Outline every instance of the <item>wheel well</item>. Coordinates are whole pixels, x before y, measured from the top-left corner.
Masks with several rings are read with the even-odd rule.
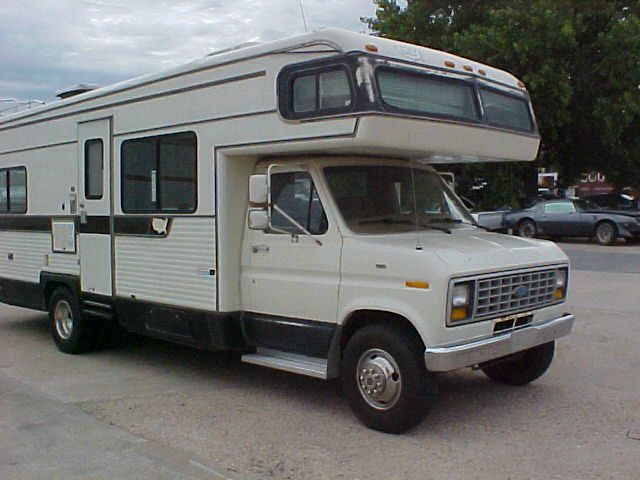
[[[50,305],[49,305],[51,297],[56,289],[62,287],[68,290],[71,290],[67,284],[61,282],[51,281],[46,284],[44,291],[44,305],[46,310],[49,310]]]
[[[606,223],[610,224],[613,228],[616,235],[618,234],[618,230],[616,225],[615,222],[612,221],[607,219],[602,219],[597,222],[594,227],[594,234],[599,226],[604,223]]]
[[[386,324],[401,328],[417,338],[424,347],[424,343],[418,332],[410,321],[404,317],[394,313],[375,310],[359,310],[350,314],[343,324],[340,342],[340,352],[344,349],[350,337],[358,330],[369,325],[376,324]]]
[[[533,219],[529,217],[527,217],[520,219],[517,223],[518,227],[523,223],[526,221],[530,221],[531,222],[535,225],[537,223]]]

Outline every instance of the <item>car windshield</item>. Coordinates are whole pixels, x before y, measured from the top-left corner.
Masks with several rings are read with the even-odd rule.
[[[574,203],[578,210],[588,210],[599,209],[602,207],[591,201],[582,199],[580,200],[575,200]]]
[[[474,225],[473,219],[462,203],[437,173],[431,170],[406,166],[373,165],[328,166],[324,170],[328,184],[343,217],[352,231],[360,233],[388,233],[412,231],[418,229],[437,229],[447,231],[451,228],[461,224]]]

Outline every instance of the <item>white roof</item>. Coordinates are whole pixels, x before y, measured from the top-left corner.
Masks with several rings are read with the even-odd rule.
[[[482,77],[514,87],[519,87],[517,78],[507,72],[461,57],[448,53],[399,41],[332,28],[327,28],[274,41],[238,48],[233,48],[209,55],[170,69],[146,75],[97,89],[23,112],[3,117],[0,124],[37,113],[42,113],[51,108],[70,105],[107,94],[204,69],[248,58],[320,45],[324,45],[339,53],[345,53],[357,51],[372,53],[366,45],[377,47],[377,55],[446,69],[452,72],[470,74],[469,67],[474,74],[481,70],[485,73]]]

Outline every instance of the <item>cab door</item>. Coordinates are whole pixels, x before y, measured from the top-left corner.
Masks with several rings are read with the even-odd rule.
[[[337,322],[337,309],[340,274],[340,257],[342,245],[342,238],[334,222],[329,219],[324,208],[323,196],[317,187],[318,183],[311,172],[298,167],[291,169],[278,168],[271,175],[271,197],[273,202],[314,235],[315,239],[303,233],[282,215],[274,211],[272,222],[274,229],[265,231],[246,229],[243,256],[243,301],[247,311],[288,318],[333,322]]]
[[[111,201],[111,118],[103,118],[78,124],[79,189],[78,194],[79,230],[80,275],[81,291],[108,296],[112,296],[111,223],[112,206]]]

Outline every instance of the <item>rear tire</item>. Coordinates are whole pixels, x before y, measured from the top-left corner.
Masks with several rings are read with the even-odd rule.
[[[615,244],[617,239],[617,231],[615,226],[612,222],[604,221],[597,225],[595,232],[595,238],[598,244],[605,246],[610,246]]]
[[[531,348],[521,353],[516,354],[511,358],[489,366],[482,368],[482,371],[491,379],[499,383],[514,386],[523,386],[529,384],[543,375],[547,370],[551,364],[554,356],[555,344],[554,341]]]
[[[537,227],[534,221],[529,219],[521,221],[518,225],[518,236],[526,238],[533,238],[537,233]]]
[[[342,366],[342,382],[344,393],[353,412],[367,427],[386,433],[400,433],[421,423],[434,399],[435,393],[435,382],[433,374],[428,372],[424,363],[424,346],[417,335],[400,327],[387,324],[373,324],[356,331],[349,340],[343,353]]]
[[[60,287],[55,290],[51,296],[49,304],[49,309],[51,332],[55,343],[58,349],[64,353],[73,354],[84,353],[94,348],[100,336],[101,332],[93,322],[86,318],[82,317],[81,311],[77,297],[67,287]]]

